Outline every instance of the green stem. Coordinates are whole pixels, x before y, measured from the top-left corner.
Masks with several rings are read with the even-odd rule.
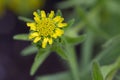
[[[67,43],[66,46],[66,50],[68,53],[68,62],[73,76],[73,80],[80,80],[79,74],[78,70],[79,72],[78,68],[78,65],[76,56],[75,51],[73,46],[69,45],[69,43]]]
[[[82,66],[83,68],[89,64],[90,63],[93,50],[94,36],[93,32],[91,30],[87,30],[87,36],[88,36],[86,40],[83,44],[82,55]]]

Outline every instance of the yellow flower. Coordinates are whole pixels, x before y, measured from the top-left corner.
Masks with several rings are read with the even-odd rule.
[[[51,44],[49,45],[53,44],[54,39],[55,39],[63,35],[64,33],[64,32],[63,28],[68,25],[67,24],[67,23],[62,22],[64,21],[64,18],[60,16],[55,16],[55,15],[54,11],[51,11],[47,16],[44,10],[40,11],[40,13],[35,12],[32,14],[36,17],[34,17],[34,22],[28,23],[27,24],[28,27],[29,25],[31,32],[29,36],[29,39],[33,40],[34,44],[35,43],[41,42],[42,44],[42,48],[46,48],[46,45],[49,44]]]

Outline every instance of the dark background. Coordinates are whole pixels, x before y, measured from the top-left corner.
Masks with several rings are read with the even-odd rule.
[[[24,22],[19,20],[18,21],[18,16],[13,13],[12,11],[8,10],[6,10],[6,12],[2,18],[0,18],[0,80],[34,80],[35,76],[40,75],[49,74],[59,72],[64,70],[66,69],[62,66],[61,62],[64,62],[54,53],[53,53],[50,55],[39,69],[36,74],[32,77],[29,75],[29,71],[34,59],[34,57],[35,55],[26,56],[22,56],[20,55],[20,51],[30,44],[30,42],[20,41],[13,40],[13,36],[16,34],[23,33],[27,33],[29,30],[26,26]],[[47,0],[43,9],[49,12],[51,10],[56,10],[55,5],[58,2],[62,0]]]

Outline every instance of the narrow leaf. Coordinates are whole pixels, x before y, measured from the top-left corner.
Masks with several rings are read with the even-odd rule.
[[[56,15],[57,16],[62,16],[62,14],[61,10],[57,10]]]
[[[69,28],[74,24],[75,20],[76,19],[72,19],[66,23],[68,23],[68,26],[67,27]]]
[[[86,36],[87,35],[80,35],[82,36],[75,37],[71,38],[73,37],[66,37],[66,38],[68,42],[69,43],[75,45],[80,43],[84,41]]]
[[[108,65],[101,67],[102,74],[105,75],[103,76],[105,80],[112,80],[120,66],[119,67],[120,63],[120,56],[118,59],[114,64]]]
[[[72,80],[72,78],[70,74],[71,73],[65,72],[61,72],[59,73],[53,74],[42,76],[35,77],[37,78],[34,80]]]
[[[30,71],[30,75],[33,76],[39,67],[39,65],[40,67],[42,63],[43,63],[50,53],[49,50],[45,49],[40,49],[40,50],[37,54],[34,61]]]
[[[120,35],[116,35],[118,36],[113,37],[106,42],[103,46],[104,48],[105,46],[105,48],[110,46],[114,44],[119,42],[120,40]]]
[[[35,22],[33,20],[25,17],[19,16],[18,19],[25,22]]]
[[[92,69],[93,71],[92,70],[93,74],[92,72],[93,78],[93,80],[103,80],[103,77],[98,63],[96,62],[94,62],[93,65]]]
[[[13,35],[13,39],[17,40],[21,40],[30,41],[28,37],[28,34],[18,34],[14,36]]]
[[[36,46],[31,45],[27,47],[21,51],[21,55],[24,56],[30,55],[37,52],[38,50]]]
[[[40,10],[38,8],[37,12],[40,16]]]
[[[61,47],[57,47],[55,51],[56,51],[59,56],[64,59],[67,60],[67,56],[65,52]]]

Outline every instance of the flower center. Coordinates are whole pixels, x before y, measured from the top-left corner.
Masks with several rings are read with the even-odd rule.
[[[39,23],[37,23],[37,30],[39,33],[39,35],[44,36],[52,36],[52,35],[54,32],[56,26],[55,25],[54,21],[49,18],[44,18],[46,19],[41,19]]]

